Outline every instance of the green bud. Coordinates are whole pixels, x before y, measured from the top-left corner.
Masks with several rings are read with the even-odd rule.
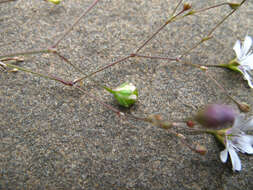
[[[230,8],[234,10],[240,7],[242,5],[239,3],[229,3],[227,4],[231,7]]]
[[[136,102],[138,98],[138,91],[136,87],[131,83],[126,82],[124,83],[118,87],[114,89],[109,89],[111,88],[104,87],[107,91],[113,94],[115,98],[121,106],[128,108]]]
[[[191,9],[192,6],[188,3],[184,3],[183,7],[183,11],[187,11],[187,10]]]
[[[47,1],[55,4],[59,4],[62,0],[47,0]]]

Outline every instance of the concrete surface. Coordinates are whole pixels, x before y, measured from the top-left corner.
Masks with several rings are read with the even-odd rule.
[[[178,139],[163,130],[139,121],[127,121],[120,118],[95,100],[88,97],[76,89],[22,72],[13,73],[1,72],[0,77],[0,189],[147,189],[201,190],[214,189],[234,190],[238,189],[253,190],[253,157],[240,154],[243,170],[239,173],[232,173],[230,162],[223,164],[219,158],[219,152],[224,148],[219,146],[213,137],[205,135],[189,136],[189,142],[197,142],[208,147],[208,153],[204,156],[197,155],[181,144]],[[132,52],[160,26],[164,23],[178,2],[174,0],[154,0],[150,1],[132,0],[102,0],[60,44],[58,50],[86,74]],[[157,60],[134,58],[97,74],[94,78],[97,82],[115,87],[125,81],[131,81],[138,87],[140,95],[139,102],[130,110],[137,115],[146,116],[152,113],[159,113],[169,120],[182,120],[193,115],[197,108],[209,103],[225,103],[237,108],[200,70],[189,66]],[[42,1],[20,0],[15,2],[0,4],[0,55],[26,50],[30,50],[48,47],[93,1],[67,0],[56,6]],[[146,55],[177,56],[205,36],[215,24],[230,11],[228,7],[221,7],[198,15],[186,18],[169,25],[151,42],[140,52]],[[237,39],[243,39],[246,34],[253,36],[253,3],[249,0],[214,33],[214,38],[192,52],[186,59],[197,64],[211,64],[226,63],[234,57],[233,46]],[[25,62],[18,64],[20,66],[44,73],[48,73],[68,79],[74,79],[82,75],[74,70],[60,59],[52,55],[36,55],[25,57]],[[218,69],[210,69],[210,73],[237,99],[253,105],[252,92],[240,75],[226,70]],[[98,87],[90,80],[86,80],[83,89],[109,104],[119,108],[111,95]],[[219,0],[196,0],[190,1],[196,9],[223,2]],[[247,116],[253,115],[251,111]]]

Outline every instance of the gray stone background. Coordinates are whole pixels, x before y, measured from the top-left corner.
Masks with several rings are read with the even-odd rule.
[[[241,173],[232,173],[230,162],[223,164],[219,158],[219,152],[223,149],[212,136],[205,135],[189,136],[189,142],[197,142],[209,148],[207,154],[203,156],[194,153],[180,143],[177,138],[166,131],[139,121],[127,121],[120,118],[112,112],[74,88],[67,87],[59,83],[41,78],[20,71],[16,73],[0,72],[0,82],[0,189],[176,189],[230,189],[253,189],[253,157],[240,154],[243,167]],[[59,45],[59,51],[86,74],[132,52],[160,26],[164,23],[178,2],[177,0],[101,0],[98,4]],[[237,108],[213,82],[206,78],[202,71],[193,67],[161,60],[134,58],[97,74],[94,78],[99,83],[114,87],[125,81],[133,82],[138,88],[140,94],[139,101],[130,110],[137,115],[144,116],[154,113],[159,113],[166,119],[175,121],[191,117],[196,113],[196,109],[209,103],[225,103]],[[48,47],[92,2],[92,0],[66,0],[57,6],[43,1],[19,0],[15,2],[0,4],[0,55],[21,51]],[[221,7],[176,22],[167,26],[159,35],[140,52],[146,55],[178,56],[202,38],[231,10],[227,7]],[[243,39],[246,34],[253,36],[253,3],[249,0],[214,33],[214,38],[193,51],[186,59],[196,64],[211,64],[226,63],[234,57],[233,46],[237,39]],[[55,56],[46,54],[26,57],[24,62],[18,65],[39,72],[52,74],[68,79],[74,79],[82,75]],[[253,107],[252,91],[240,75],[230,71],[214,68],[209,71],[237,100],[248,102]],[[84,89],[106,103],[120,109],[110,94],[96,86],[91,80],[85,80]],[[189,1],[195,9],[213,5],[224,1],[216,0],[193,0]],[[253,115],[251,111],[247,116]]]

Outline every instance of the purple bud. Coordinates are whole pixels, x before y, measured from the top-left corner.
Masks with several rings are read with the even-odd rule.
[[[201,124],[206,127],[211,128],[215,128],[223,126],[227,124],[232,124],[235,118],[236,114],[234,110],[230,106],[224,105],[215,104],[211,104],[206,107],[201,111],[198,113],[195,119]]]

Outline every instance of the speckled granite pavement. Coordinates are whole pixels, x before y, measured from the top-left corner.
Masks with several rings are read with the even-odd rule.
[[[243,167],[241,173],[232,173],[230,162],[223,164],[219,158],[219,152],[223,149],[212,136],[202,135],[189,137],[189,141],[201,143],[208,148],[207,154],[202,156],[192,152],[166,131],[162,130],[143,122],[123,120],[93,99],[86,96],[76,89],[22,72],[12,73],[0,72],[0,189],[49,189],[134,189],[213,190],[219,189],[230,190],[242,189],[247,190],[253,189],[253,157],[240,154]],[[132,52],[160,26],[164,23],[176,5],[177,0],[154,0],[150,1],[134,0],[102,0],[59,45],[60,52],[85,73],[91,72]],[[159,113],[168,120],[181,120],[193,115],[197,108],[209,103],[225,103],[237,108],[200,70],[192,67],[160,60],[133,58],[95,75],[94,79],[98,82],[113,87],[130,80],[138,87],[140,95],[138,103],[130,109],[135,115],[146,116],[152,113]],[[48,47],[92,2],[92,0],[66,0],[57,6],[42,1],[20,0],[16,2],[0,4],[0,55],[26,50],[30,50]],[[168,26],[140,52],[147,55],[177,56],[205,36],[215,24],[230,11],[228,7],[222,7],[178,21]],[[234,57],[233,46],[236,39],[243,39],[246,34],[253,36],[253,3],[249,0],[214,33],[214,38],[193,51],[186,59],[197,64],[211,64],[226,63]],[[56,56],[46,54],[26,57],[24,62],[17,65],[36,71],[53,74],[70,80],[82,76]],[[210,73],[238,100],[247,102],[253,107],[252,91],[240,75],[226,70],[211,68]],[[96,86],[92,80],[85,80],[84,89],[106,103],[119,108],[111,95]],[[193,7],[201,8],[222,2],[221,0],[191,0]],[[251,111],[247,116],[253,115]]]

